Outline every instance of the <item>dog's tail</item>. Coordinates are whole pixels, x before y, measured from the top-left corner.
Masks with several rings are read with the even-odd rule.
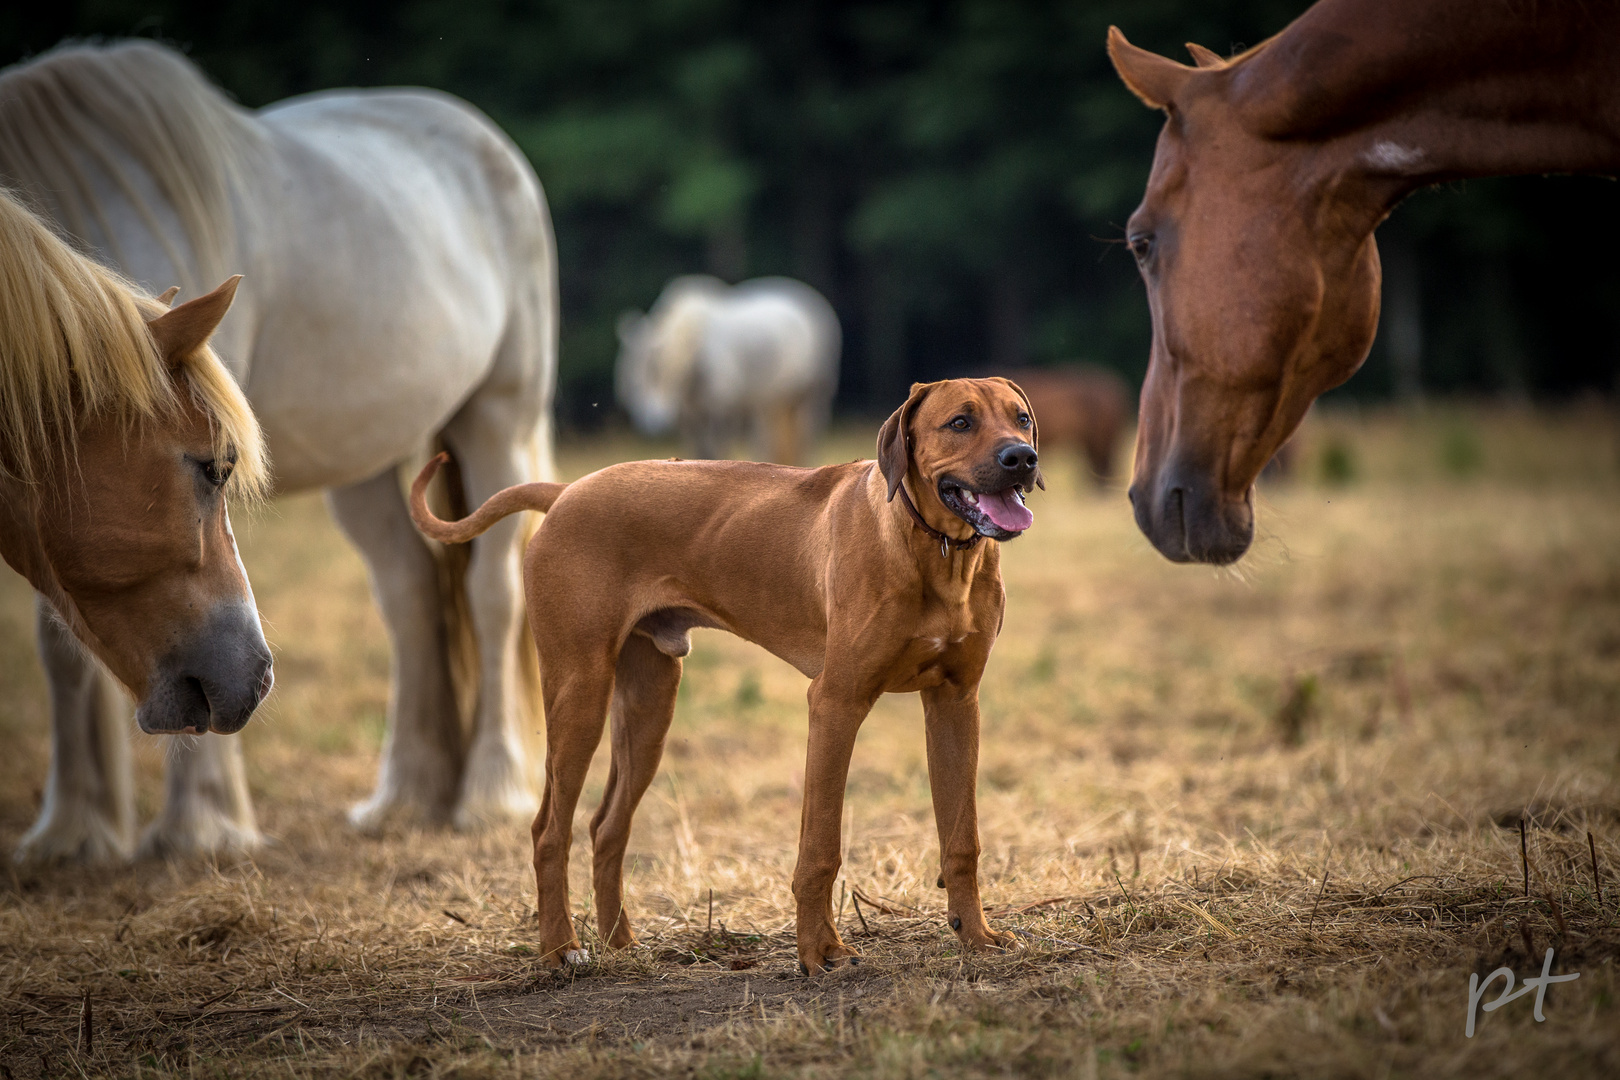
[[[450,522],[438,518],[427,505],[426,488],[440,467],[450,459],[448,453],[440,453],[429,461],[412,484],[410,499],[411,514],[419,530],[428,538],[444,543],[464,543],[480,535],[500,520],[514,513],[527,510],[544,512],[550,509],[567,485],[554,482],[539,482],[516,485],[498,492],[465,518]]]

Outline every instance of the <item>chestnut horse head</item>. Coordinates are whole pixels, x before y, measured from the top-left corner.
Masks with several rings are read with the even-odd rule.
[[[1455,0],[1320,0],[1279,34],[1229,61],[1192,44],[1193,68],[1136,47],[1111,27],[1107,49],[1122,80],[1144,103],[1166,114],[1144,200],[1127,223],[1127,238],[1146,284],[1153,321],[1151,354],[1140,407],[1136,473],[1130,492],[1138,524],[1159,550],[1173,560],[1230,563],[1243,555],[1253,536],[1252,484],[1318,395],[1350,378],[1369,352],[1378,320],[1381,270],[1372,232],[1406,193],[1428,184],[1467,177],[1531,173],[1620,171],[1620,71],[1611,47],[1620,31],[1620,5],[1558,0],[1531,6]]]
[[[1127,223],[1127,240],[1147,288],[1153,325],[1149,367],[1142,393],[1131,501],[1138,524],[1162,554],[1177,562],[1231,563],[1245,554],[1254,534],[1253,483],[1266,464],[1297,427],[1316,396],[1348,379],[1362,363],[1374,338],[1379,308],[1380,262],[1370,233],[1386,209],[1371,215],[1339,209],[1341,165],[1258,129],[1240,105],[1242,61],[1228,63],[1190,45],[1202,67],[1190,68],[1129,44],[1117,29],[1110,29],[1109,50],[1119,74],[1138,97],[1167,114],[1144,198]]]
[[[73,251],[7,193],[0,189],[0,554],[41,592],[72,632],[136,697],[139,726],[152,733],[236,732],[243,726],[272,683],[271,658],[228,520],[227,493],[256,495],[267,483],[260,433],[245,398],[206,342],[230,305],[238,279],[175,309],[137,295],[123,279]]]

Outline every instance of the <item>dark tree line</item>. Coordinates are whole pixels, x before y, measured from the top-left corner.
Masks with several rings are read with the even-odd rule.
[[[615,315],[648,304],[671,275],[704,270],[733,280],[772,272],[801,277],[829,295],[846,327],[842,399],[851,408],[885,409],[912,379],[1079,358],[1107,364],[1138,380],[1145,365],[1149,316],[1132,263],[1117,241],[1146,179],[1159,122],[1118,84],[1102,48],[1107,25],[1117,22],[1139,43],[1179,57],[1188,39],[1225,53],[1263,39],[1307,6],[1302,0],[1149,0],[812,3],[805,0],[423,0],[386,6],[339,0],[300,5],[258,0],[104,0],[0,10],[0,62],[25,58],[69,36],[154,36],[183,48],[246,106],[328,86],[413,84],[439,87],[472,100],[502,124],[533,161],[553,204],[561,259],[564,318],[561,404],[566,418],[588,426],[610,408]],[[1374,397],[1416,390],[1550,395],[1611,386],[1620,363],[1620,272],[1610,255],[1620,240],[1620,194],[1608,181],[1510,179],[1415,196],[1382,231],[1390,262],[1386,323],[1371,361],[1345,392]]]

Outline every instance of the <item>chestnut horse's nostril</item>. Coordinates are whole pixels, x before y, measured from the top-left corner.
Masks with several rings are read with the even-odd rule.
[[[1190,555],[1191,551],[1188,539],[1185,505],[1185,492],[1180,486],[1171,488],[1167,494],[1167,500],[1173,508],[1176,531],[1179,536],[1183,553]]]
[[[1014,471],[1025,471],[1033,469],[1038,461],[1037,453],[1033,447],[1025,443],[1015,443],[1002,448],[998,454],[998,460],[1002,467]]]

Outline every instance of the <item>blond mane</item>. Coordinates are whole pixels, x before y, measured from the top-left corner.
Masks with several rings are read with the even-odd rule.
[[[177,385],[146,324],[166,309],[140,293],[124,278],[74,251],[9,192],[0,187],[0,473],[27,483],[37,483],[65,441],[70,452],[76,431],[85,416],[112,416],[130,423],[168,420],[181,404]],[[261,495],[268,487],[268,469],[260,429],[245,396],[212,349],[206,346],[179,360],[192,399],[212,418],[216,456],[237,458],[231,490],[249,496]]]
[[[666,381],[684,384],[695,364],[703,333],[716,300],[725,294],[729,287],[718,279],[705,275],[688,275],[676,279],[666,286],[649,313],[653,328],[653,338],[659,376]]]
[[[32,206],[48,213],[77,237],[88,237],[93,222],[112,248],[108,255],[128,266],[85,170],[91,164],[109,177],[166,250],[188,295],[200,295],[234,271],[236,239],[230,200],[231,185],[251,169],[265,137],[250,113],[231,102],[180,54],[150,42],[128,41],[106,45],[68,44],[0,72],[0,181],[18,190]],[[144,193],[153,183],[178,217],[193,255],[191,259],[162,225]]]

